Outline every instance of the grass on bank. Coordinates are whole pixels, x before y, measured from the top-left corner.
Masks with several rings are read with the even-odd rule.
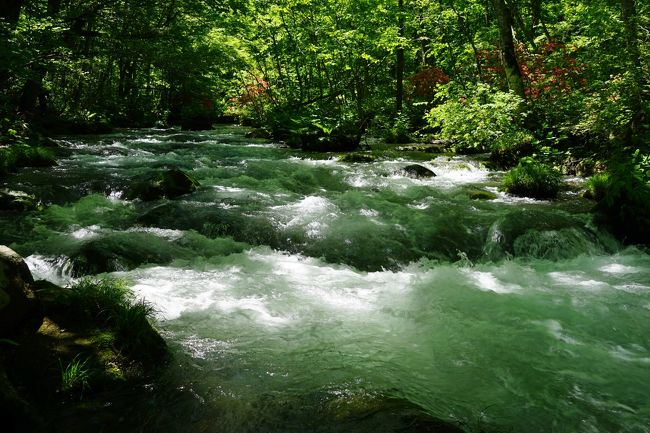
[[[86,317],[97,320],[114,331],[117,343],[122,350],[137,350],[148,347],[153,341],[152,330],[149,322],[153,317],[155,310],[151,304],[144,300],[137,300],[125,282],[121,280],[105,278],[83,278],[69,288],[63,296],[63,302]]]
[[[65,367],[60,363],[61,373],[61,390],[65,393],[70,394],[79,392],[80,398],[83,398],[83,394],[86,389],[90,388],[91,372],[89,365],[89,359],[87,358],[82,359],[80,355],[76,355]]]

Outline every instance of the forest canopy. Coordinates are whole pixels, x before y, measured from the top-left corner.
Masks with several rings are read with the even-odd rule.
[[[308,149],[309,137],[337,136],[341,151],[359,144],[357,139],[370,131],[393,142],[434,137],[452,141],[456,150],[496,151],[530,145],[539,152],[578,146],[594,153],[603,147],[644,151],[648,141],[648,79],[650,24],[648,4],[632,0],[560,1],[528,0],[443,0],[434,2],[418,0],[315,0],[145,1],[3,0],[1,11],[0,105],[3,112],[0,134],[6,142],[34,128],[58,131],[72,125],[91,131],[110,126],[145,127],[155,125],[180,125],[188,129],[208,128],[216,121],[237,121],[263,127],[274,137]]]

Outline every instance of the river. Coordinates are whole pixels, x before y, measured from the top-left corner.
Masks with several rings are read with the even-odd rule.
[[[158,326],[176,355],[164,385],[154,385],[149,404],[161,413],[146,431],[227,432],[334,432],[407,431],[381,416],[388,401],[401,401],[435,417],[460,424],[467,432],[650,432],[650,256],[636,247],[623,248],[591,224],[589,204],[571,189],[554,202],[512,198],[497,190],[502,173],[490,172],[469,158],[434,156],[420,162],[438,174],[432,179],[412,179],[399,170],[413,161],[388,152],[372,163],[344,163],[320,154],[311,157],[263,140],[246,139],[242,127],[222,127],[210,132],[185,133],[144,130],[60,140],[72,152],[51,169],[25,169],[9,180],[7,186],[33,193],[51,205],[39,213],[3,218],[0,240],[24,255],[34,275],[63,285],[71,279],[72,259],[88,244],[99,245],[112,261],[112,275],[127,280],[136,293],[156,306]],[[190,172],[202,185],[198,191],[175,200],[126,201],[122,193],[135,178],[172,166]],[[495,201],[470,200],[471,192],[478,187],[498,194]],[[164,394],[170,387],[182,393]]]

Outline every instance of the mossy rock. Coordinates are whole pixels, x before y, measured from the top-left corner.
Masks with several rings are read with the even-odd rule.
[[[465,190],[465,192],[471,200],[494,200],[498,197],[496,194],[486,190],[475,188]]]
[[[147,233],[115,233],[91,239],[82,244],[78,250],[71,254],[73,274],[79,276],[134,269],[143,264],[166,264],[177,258],[189,258],[183,255],[185,251],[164,239]]]
[[[342,162],[355,163],[365,163],[374,162],[377,158],[374,156],[369,154],[357,153],[349,153],[344,155],[339,156],[338,160]]]
[[[3,432],[11,433],[30,432],[39,432],[48,431],[45,423],[36,409],[23,399],[18,393],[9,379],[1,364],[0,367],[0,417]]]
[[[532,155],[536,150],[534,145],[529,137],[525,137],[521,141],[507,145],[494,147],[491,151],[489,159],[489,164],[493,167],[499,169],[508,169],[515,166],[520,159]]]
[[[15,191],[7,189],[2,189],[0,192],[0,211],[22,211],[39,209],[39,204],[35,196],[29,194],[22,191]]]
[[[417,164],[412,164],[404,167],[400,170],[408,176],[416,178],[431,178],[437,176],[433,171],[421,165]]]
[[[39,322],[43,319],[39,314],[38,304],[31,286],[33,279],[27,266],[21,256],[6,246],[0,246],[0,336],[9,336],[16,332],[20,331],[23,326],[31,327],[34,322]]]
[[[198,181],[188,174],[178,169],[171,169],[135,182],[126,192],[126,198],[131,200],[135,199],[139,199],[143,201],[151,201],[163,198],[168,198],[172,199],[196,191],[200,185]]]

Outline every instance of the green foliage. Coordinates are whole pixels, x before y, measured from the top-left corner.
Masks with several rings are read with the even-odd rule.
[[[55,157],[51,150],[43,147],[29,145],[23,142],[20,142],[4,148],[0,148],[0,175],[14,171],[18,168],[23,167],[44,167],[56,165]]]
[[[324,151],[340,151],[353,150],[358,147],[360,135],[359,130],[361,126],[353,113],[347,112],[336,113],[317,106],[299,111],[295,111],[285,107],[277,107],[270,112],[267,117],[274,138],[285,141],[289,146],[305,150]]]
[[[598,201],[602,201],[604,198],[610,185],[610,175],[607,173],[601,173],[593,176],[588,179],[586,186],[586,190],[584,194],[585,198],[592,199]]]
[[[634,86],[634,80],[630,73],[613,75],[603,82],[595,83],[590,94],[583,96],[581,111],[582,115],[572,128],[577,134],[586,135],[593,134],[605,140],[610,135],[621,135],[629,126],[635,116],[634,105],[634,95],[631,90]]]
[[[503,180],[503,187],[508,193],[519,196],[530,197],[540,199],[550,199],[556,197],[561,183],[561,176],[555,169],[532,158],[527,157],[522,159],[517,166],[506,174]]]
[[[79,393],[80,398],[83,398],[83,394],[90,386],[89,384],[92,372],[89,366],[89,359],[82,359],[78,354],[65,367],[60,363],[61,375],[61,390],[67,394],[74,394]]]
[[[439,128],[441,137],[453,141],[457,150],[476,150],[480,151],[512,147],[522,141],[533,138],[525,130],[522,125],[526,115],[524,101],[515,94],[503,92],[484,84],[478,84],[464,91],[451,85],[443,86],[437,96],[443,102],[431,109],[427,116],[430,127]]]
[[[596,210],[599,215],[598,221],[627,243],[633,243],[650,244],[650,154],[642,153],[637,149],[630,155],[620,155],[612,162],[608,179],[604,185],[604,191],[598,204]]]
[[[411,129],[409,118],[405,113],[400,113],[391,124],[388,125],[384,133],[384,139],[387,143],[402,144],[409,143],[413,141],[410,131]]]

